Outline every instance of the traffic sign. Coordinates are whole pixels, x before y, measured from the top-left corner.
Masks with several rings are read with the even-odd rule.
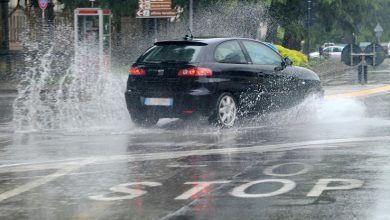
[[[352,66],[358,65],[362,60],[362,56],[361,55],[362,51],[360,47],[354,44],[350,44],[346,46],[345,46],[343,50],[342,49],[341,60],[342,62],[347,65]]]
[[[378,45],[380,44],[373,43],[371,44],[365,48],[364,53],[366,53],[365,60],[367,63],[368,64],[373,66],[377,66],[383,63],[384,60],[386,56],[386,53],[382,46]]]
[[[171,0],[139,0],[139,8],[137,12],[136,13],[136,17],[139,18],[164,18],[175,17],[177,13],[176,9],[172,9],[172,4]]]
[[[47,8],[49,1],[50,0],[38,0],[39,7],[43,10],[45,10]]]
[[[383,32],[384,31],[381,25],[378,23],[374,30],[376,32]]]

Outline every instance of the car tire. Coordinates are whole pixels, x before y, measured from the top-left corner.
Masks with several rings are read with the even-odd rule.
[[[222,93],[217,100],[213,114],[209,117],[209,121],[210,123],[222,128],[228,128],[233,127],[234,124],[237,118],[238,107],[236,99],[229,93]]]
[[[137,126],[142,127],[151,127],[157,124],[159,118],[156,117],[151,115],[147,115],[140,113],[136,114],[132,113],[134,114],[131,114],[131,119],[133,123]]]

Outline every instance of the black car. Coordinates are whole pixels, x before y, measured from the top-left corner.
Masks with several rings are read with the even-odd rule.
[[[305,68],[292,66],[292,62],[289,58],[284,59],[276,50],[264,43],[250,39],[238,38],[186,38],[182,40],[164,41],[158,42],[144,53],[130,68],[125,95],[127,106],[132,119],[135,124],[146,126],[156,124],[159,118],[187,118],[191,116],[207,116],[209,121],[224,127],[231,127],[239,116],[262,113],[273,110],[277,110],[295,105],[304,99],[309,94],[324,94],[319,77],[312,71]]]

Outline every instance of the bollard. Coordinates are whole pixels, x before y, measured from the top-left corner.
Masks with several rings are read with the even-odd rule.
[[[358,68],[358,82],[363,85],[363,65],[359,65]]]
[[[367,84],[368,80],[368,67],[369,66],[365,65],[363,67],[363,84]]]
[[[359,65],[358,68],[358,82],[362,85],[367,84],[368,80],[368,66],[366,65]]]

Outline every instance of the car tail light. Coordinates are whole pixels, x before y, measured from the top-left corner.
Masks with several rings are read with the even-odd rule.
[[[191,114],[195,111],[192,109],[185,109],[184,108],[183,113],[190,114]]]
[[[212,76],[213,74],[211,69],[206,68],[194,67],[190,67],[192,68],[188,68],[180,70],[179,69],[178,76],[200,77],[201,76]]]
[[[133,68],[129,69],[129,74],[134,76],[138,76],[145,75],[145,73],[146,73],[144,69],[135,67],[131,67]]]

